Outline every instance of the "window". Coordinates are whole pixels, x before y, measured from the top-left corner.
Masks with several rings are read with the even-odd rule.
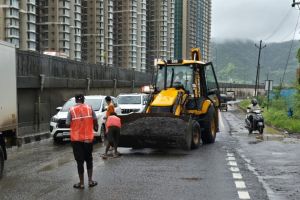
[[[215,75],[213,69],[211,65],[208,65],[205,70],[205,74],[207,89],[208,92],[212,90],[218,89],[217,88],[217,83],[215,77]]]

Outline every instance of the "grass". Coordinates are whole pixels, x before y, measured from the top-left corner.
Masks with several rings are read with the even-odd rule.
[[[295,116],[291,118],[288,117],[287,112],[286,105],[284,105],[284,101],[280,100],[274,100],[273,104],[272,104],[267,111],[265,107],[263,114],[266,124],[268,124],[278,128],[283,129],[289,132],[290,133],[300,133],[300,118],[296,116]],[[250,104],[250,100],[247,99],[240,102],[240,107],[244,109],[246,109],[249,104]]]

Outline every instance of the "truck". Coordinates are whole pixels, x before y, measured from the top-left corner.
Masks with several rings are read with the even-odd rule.
[[[7,158],[6,147],[6,141],[17,137],[18,122],[17,119],[17,92],[16,69],[16,50],[15,46],[9,43],[0,40],[0,90],[1,94],[0,103],[0,177],[2,177],[4,167],[4,163]]]
[[[235,91],[231,90],[227,90],[229,91],[226,91],[226,93],[228,101],[236,101]]]

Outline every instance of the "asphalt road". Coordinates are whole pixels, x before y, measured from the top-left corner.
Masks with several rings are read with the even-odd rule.
[[[99,157],[104,151],[102,144],[95,144],[94,149],[94,178],[99,185],[91,189],[86,186],[84,190],[77,190],[72,188],[73,184],[78,182],[77,171],[70,144],[57,146],[52,144],[52,140],[46,140],[36,143],[28,144],[21,147],[9,150],[9,159],[5,164],[5,170],[3,178],[0,182],[0,199],[104,199],[126,199],[149,200],[153,199],[192,200],[196,199],[207,200],[218,200],[253,199],[257,200],[276,199],[300,199],[299,190],[299,155],[300,149],[299,140],[294,138],[285,138],[271,130],[265,134],[265,140],[257,140],[254,134],[249,136],[243,125],[243,115],[232,106],[228,112],[221,112],[221,129],[214,144],[208,145],[202,145],[199,149],[191,151],[171,150],[159,150],[147,149],[135,150],[123,148],[118,149],[123,155],[118,158],[103,160]]]

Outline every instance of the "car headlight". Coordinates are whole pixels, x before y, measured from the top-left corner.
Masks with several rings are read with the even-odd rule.
[[[51,122],[53,122],[57,123],[59,119],[55,117],[52,117],[51,120]]]

